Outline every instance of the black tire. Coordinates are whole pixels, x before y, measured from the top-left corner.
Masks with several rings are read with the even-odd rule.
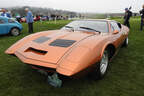
[[[20,30],[17,28],[12,28],[10,32],[10,33],[12,36],[16,36],[20,35]]]
[[[122,46],[123,47],[127,47],[128,45],[128,37],[127,37],[124,42]]]
[[[101,61],[96,65],[95,73],[94,71],[93,77],[95,80],[99,80],[103,78],[106,74],[108,69],[109,63],[109,51],[107,50],[105,50],[103,56],[104,56],[105,53],[107,57],[106,56],[107,60],[107,63],[106,68],[103,72],[102,69],[102,63],[103,57],[102,57]]]

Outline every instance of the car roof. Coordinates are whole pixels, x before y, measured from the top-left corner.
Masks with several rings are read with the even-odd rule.
[[[0,19],[4,19],[5,20],[10,19],[8,17],[0,16]]]

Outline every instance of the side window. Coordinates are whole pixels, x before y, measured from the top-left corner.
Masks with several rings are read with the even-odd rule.
[[[0,24],[3,24],[4,22],[4,20],[0,19]]]
[[[111,23],[111,32],[115,31],[114,30],[114,28]]]
[[[114,30],[116,30],[120,31],[120,26],[117,25],[119,24],[115,22],[111,22],[112,27],[113,25]]]
[[[117,23],[120,29],[122,28],[122,25],[119,23]]]
[[[11,19],[9,19],[8,22],[11,23],[15,23],[15,20]]]

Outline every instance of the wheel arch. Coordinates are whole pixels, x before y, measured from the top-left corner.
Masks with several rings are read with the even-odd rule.
[[[110,43],[108,43],[102,48],[101,57],[102,59],[102,56],[105,50],[107,49],[108,50],[110,55],[109,54],[109,59],[111,59],[114,55],[116,51],[116,49],[114,45]]]
[[[19,27],[15,26],[13,27],[11,27],[9,31],[9,33],[10,33],[12,29],[16,28],[20,31],[21,31]]]

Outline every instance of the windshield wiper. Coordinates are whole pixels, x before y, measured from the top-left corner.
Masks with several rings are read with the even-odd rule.
[[[65,26],[63,27],[70,28],[74,28],[70,26]]]
[[[101,33],[102,32],[97,30],[87,27],[78,27],[80,28],[89,30],[93,30],[93,31]]]
[[[70,26],[64,26],[66,28],[70,28],[74,33],[74,28]]]

